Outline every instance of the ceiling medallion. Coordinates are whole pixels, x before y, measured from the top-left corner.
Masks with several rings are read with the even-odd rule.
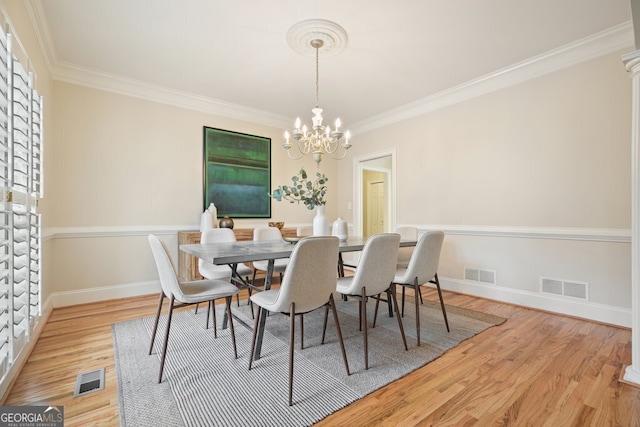
[[[322,45],[318,51],[319,55],[330,56],[338,54],[345,49],[348,41],[347,33],[341,26],[331,21],[320,19],[311,19],[297,23],[290,28],[287,33],[287,41],[290,47],[299,54],[313,58],[316,54],[316,49],[310,44],[314,40],[322,40]]]

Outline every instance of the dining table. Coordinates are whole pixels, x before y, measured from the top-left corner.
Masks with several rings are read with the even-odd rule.
[[[280,240],[222,242],[191,244],[185,244],[178,246],[181,251],[216,265],[227,265],[231,268],[233,277],[244,283],[243,279],[237,276],[236,267],[238,263],[247,263],[265,260],[269,262],[264,283],[264,291],[271,288],[274,265],[275,259],[289,258],[299,238],[288,238]],[[360,237],[350,237],[346,240],[341,240],[339,246],[339,258],[337,262],[337,276],[344,276],[342,253],[362,251],[367,239]],[[254,354],[254,361],[260,358],[266,314],[263,310],[263,314],[258,321],[258,330],[256,338],[256,348]],[[417,244],[417,240],[401,240],[399,247],[411,247]]]

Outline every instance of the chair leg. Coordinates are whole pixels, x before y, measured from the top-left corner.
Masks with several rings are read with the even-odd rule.
[[[375,328],[377,317],[379,305],[380,299],[380,293],[376,298],[376,302],[375,307],[373,321],[372,328]]]
[[[160,292],[160,298],[159,300],[157,312],[151,337],[151,342],[149,350],[149,355],[151,355],[156,334],[163,302],[165,296],[163,292]]]
[[[292,406],[292,397],[293,375],[294,356],[295,320],[295,304],[293,301],[290,306],[290,313],[289,311],[290,318],[289,357],[289,374],[288,383],[289,387],[288,394],[288,402],[289,406]]]
[[[210,301],[213,320],[214,332],[214,338],[217,338],[217,323],[215,305],[215,300],[211,300],[213,301]]]
[[[347,375],[350,375],[346,352],[341,331],[338,317],[337,310],[335,306],[335,302],[332,293],[330,296],[329,303],[332,309],[337,332],[339,339],[340,344]]]
[[[300,316],[300,336],[301,334],[300,341],[300,349],[303,350],[304,348],[304,324],[303,320],[304,318],[302,313]]]
[[[251,370],[254,357],[256,341],[259,324],[259,320],[261,315],[262,309],[263,311],[262,307],[258,306],[258,312],[256,313],[253,332],[252,339],[251,349],[249,361],[249,368],[247,369]]]
[[[232,296],[228,296],[226,297],[225,298],[226,304],[227,316],[229,320],[229,325],[231,336],[234,353],[234,358],[237,359],[237,350],[236,343],[235,334],[231,309]],[[214,320],[215,318],[215,313],[214,315]]]
[[[198,314],[199,303],[196,303],[195,311],[194,314]]]
[[[402,317],[404,317],[405,299],[405,287],[403,284],[402,289]]]
[[[405,334],[401,317],[399,311],[399,310],[395,288],[395,284],[391,284],[391,290],[390,295],[392,299],[393,297],[393,303],[396,314],[397,319],[403,342],[405,348],[408,352],[408,348]]]
[[[446,310],[441,290],[437,273],[435,275],[435,282],[439,297],[443,314],[446,327],[448,332],[450,332],[450,330],[447,317]]]
[[[421,293],[421,291],[419,294],[420,304],[423,304],[423,297]]]
[[[323,325],[323,330],[321,344],[324,344],[325,340],[327,323],[328,321],[328,317],[329,307],[327,304],[325,307],[325,311]]]
[[[162,378],[166,355],[168,345],[168,341],[173,311],[174,305],[174,298],[172,295],[170,302],[169,312],[168,315],[167,324],[162,352],[160,366],[160,370],[158,379],[158,383],[162,383]]]
[[[420,327],[419,304],[419,300],[418,296],[419,288],[418,279],[416,276],[414,279],[414,301],[416,313],[415,312],[416,320],[416,328],[417,346],[420,346]]]
[[[209,322],[211,309],[212,303],[211,301],[208,301],[207,311],[206,322],[206,329],[210,328],[209,327]],[[215,332],[214,335],[215,337]]]
[[[361,311],[360,309],[361,315],[361,320],[360,325],[363,332],[364,357],[365,369],[368,370],[368,338],[367,327],[366,304],[366,287],[363,287],[361,293],[361,299],[360,303]]]

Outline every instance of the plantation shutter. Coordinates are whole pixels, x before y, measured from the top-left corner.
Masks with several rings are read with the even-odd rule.
[[[0,205],[0,379],[4,376],[29,340],[35,324],[41,314],[41,219],[37,209],[37,199],[41,197],[42,157],[41,133],[42,111],[42,99],[33,87],[33,77],[12,51],[12,36],[0,31],[0,182],[1,198]]]

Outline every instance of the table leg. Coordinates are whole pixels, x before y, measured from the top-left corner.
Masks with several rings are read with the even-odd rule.
[[[258,328],[256,340],[254,356],[254,360],[259,360],[261,353],[261,349],[264,330],[266,319],[268,312],[267,310],[260,310],[261,315],[260,316],[258,324]],[[264,290],[269,290],[271,286],[272,277],[273,273],[275,260],[271,259],[268,261],[268,265],[264,285]]]
[[[234,278],[241,283],[246,284],[246,283],[242,277],[237,272],[237,263],[227,265],[231,268],[232,272],[232,278]],[[223,318],[222,329],[226,329],[227,328],[228,316],[226,310]]]

